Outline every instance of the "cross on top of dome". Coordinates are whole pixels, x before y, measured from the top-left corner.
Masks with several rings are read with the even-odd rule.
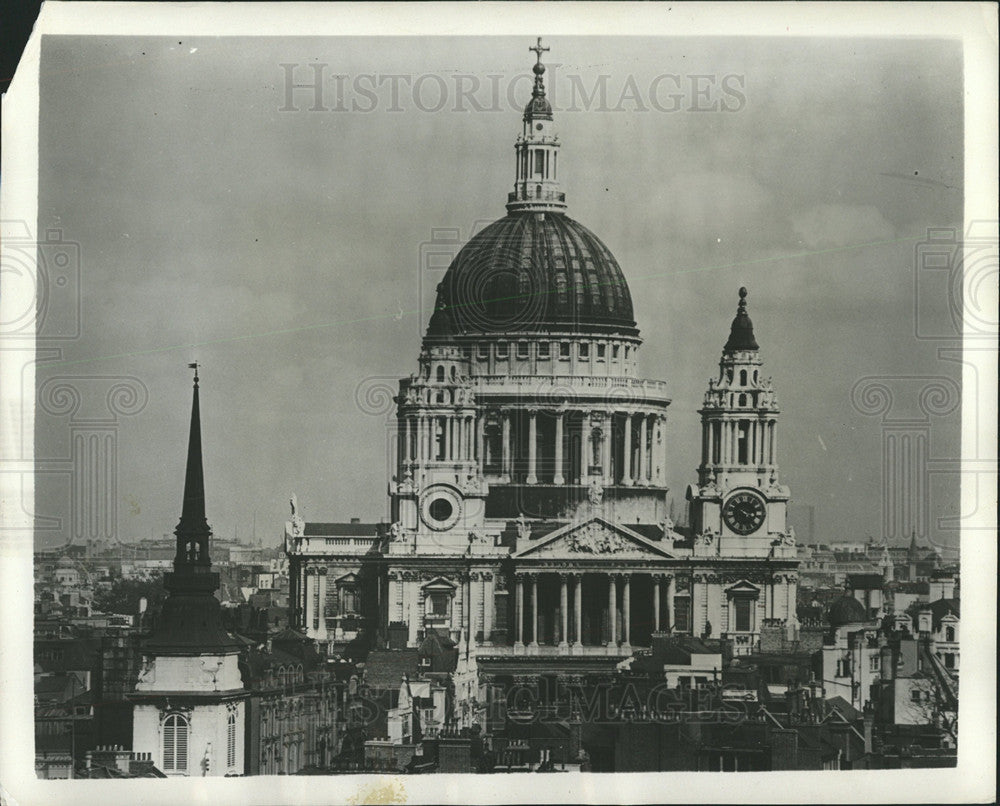
[[[541,37],[538,37],[536,45],[527,48],[536,54],[536,62],[533,68],[535,78],[531,100],[526,107],[524,113],[524,118],[526,122],[536,119],[552,120],[552,110],[551,106],[545,97],[545,91],[543,77],[546,68],[541,61],[542,53],[547,52],[551,49],[541,44]]]

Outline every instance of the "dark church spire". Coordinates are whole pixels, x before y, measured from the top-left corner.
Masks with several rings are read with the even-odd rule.
[[[209,567],[211,563],[209,555],[209,540],[212,532],[206,520],[200,417],[198,364],[193,363],[188,366],[195,370],[193,385],[193,396],[189,435],[185,482],[181,518],[174,532],[177,539],[177,549],[174,562],[176,572],[194,566]]]
[[[759,346],[754,337],[753,325],[747,313],[746,299],[748,291],[742,286],[739,290],[739,299],[737,314],[732,323],[730,335],[724,347],[724,352],[730,353],[739,351],[758,350]]]
[[[219,575],[211,570],[209,547],[211,531],[206,519],[199,402],[199,382],[196,364],[191,364],[195,372],[182,512],[180,520],[175,530],[176,548],[174,571],[164,575],[164,586],[169,593],[153,631],[146,641],[146,650],[154,654],[182,655],[231,650],[239,646],[223,627],[219,601],[214,594],[220,583]]]

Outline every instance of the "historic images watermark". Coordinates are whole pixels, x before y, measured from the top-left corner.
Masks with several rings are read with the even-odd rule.
[[[279,63],[279,112],[389,113],[420,112],[520,112],[531,93],[534,78],[528,70],[514,74],[434,73],[339,73],[328,63]],[[603,74],[588,76],[562,71],[562,65],[546,63],[547,97],[555,112],[704,112],[733,113],[742,111],[747,105],[747,84],[745,75],[737,73],[705,73],[695,74],[659,73],[651,77]]]
[[[22,353],[20,433],[9,435],[0,472],[13,475],[14,486],[21,491],[17,514],[9,520],[9,529],[22,529],[17,520],[33,526],[38,543],[61,539],[74,544],[118,539],[118,440],[121,418],[138,415],[147,405],[150,393],[142,380],[133,376],[80,372],[78,368],[64,363],[67,346],[83,335],[82,296],[83,263],[81,246],[59,229],[47,229],[43,238],[34,238],[26,221],[3,221],[2,272],[5,292],[32,302],[0,322],[5,354]],[[34,436],[27,428],[38,420],[45,420],[47,429],[64,422],[66,451],[60,455],[34,455]],[[31,477],[54,493],[48,500],[59,500],[58,514],[41,511],[27,503]]]
[[[991,529],[990,525],[972,527],[984,497],[994,495],[995,467],[985,455],[942,456],[935,453],[932,441],[935,420],[956,413],[964,398],[968,406],[964,425],[982,434],[994,413],[979,411],[980,392],[996,380],[980,378],[977,373],[964,373],[965,389],[956,378],[962,368],[972,369],[962,356],[969,351],[996,350],[996,307],[984,295],[995,285],[998,266],[997,221],[973,221],[963,236],[956,228],[928,228],[925,238],[915,245],[913,284],[913,333],[915,340],[936,343],[938,360],[951,363],[952,375],[882,375],[861,377],[851,390],[852,406],[861,414],[879,418],[881,437],[881,526],[884,540],[901,543],[913,535],[935,546],[935,532],[956,533],[961,527]],[[976,491],[974,511],[935,517],[932,508],[932,490],[936,477],[958,476],[962,485]],[[976,451],[984,451],[982,439],[976,439]],[[939,315],[944,304],[948,316]]]

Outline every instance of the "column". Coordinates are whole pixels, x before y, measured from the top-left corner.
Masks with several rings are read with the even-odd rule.
[[[529,484],[536,484],[538,479],[536,471],[537,459],[537,412],[534,410],[529,410],[528,460],[528,473],[526,481]]]
[[[575,574],[574,596],[575,624],[574,646],[582,646],[582,574]]]
[[[502,419],[502,478],[505,483],[509,483],[511,474],[511,447],[510,442],[511,434],[510,413],[504,410],[501,415]]]
[[[563,476],[563,441],[564,421],[565,413],[561,411],[557,413],[555,423],[555,443],[554,466],[554,474],[553,483],[557,485],[564,484],[565,480]]]
[[[653,580],[653,604],[654,626],[654,632],[659,632],[661,628],[660,626],[661,596],[661,589],[662,575],[654,575]]]
[[[630,412],[625,415],[623,443],[623,466],[621,483],[625,486],[631,486],[633,482],[632,477],[632,416]]]
[[[539,624],[538,613],[538,573],[531,573],[532,592],[531,596],[532,602],[532,637],[531,646],[538,646],[539,642],[538,629]]]
[[[560,603],[561,629],[559,646],[563,648],[568,647],[568,582],[566,573],[560,573]]]
[[[617,614],[617,592],[615,576],[608,574],[608,605],[609,639],[608,646],[613,647],[617,645],[617,626],[616,622]]]
[[[410,574],[410,579],[404,583],[404,595],[409,599],[409,605],[407,618],[408,626],[408,642],[409,646],[416,646],[417,642],[418,626],[421,619],[421,615],[419,611],[419,585],[415,575]]]
[[[394,573],[390,572],[388,578],[387,610],[385,620],[386,625],[394,621],[396,610],[397,582]]]
[[[627,573],[624,576],[623,599],[623,628],[622,633],[623,643],[626,647],[630,645],[630,582],[631,574]]]
[[[476,416],[477,443],[477,449],[478,453],[476,457],[480,469],[484,468],[486,463],[485,452],[485,416]]]
[[[590,433],[589,419],[586,413],[583,413],[581,418],[580,437],[580,483],[586,486],[588,479],[588,468],[590,448]]]
[[[771,450],[771,464],[777,464],[777,443],[776,422],[772,420],[770,424],[771,436],[771,440],[770,444]]]
[[[315,603],[315,580],[314,571],[316,570],[311,567],[304,568],[305,594],[305,621],[304,623],[305,631],[309,637],[314,637]]]
[[[640,421],[639,458],[639,469],[637,483],[642,484],[647,484],[647,415],[642,415]]]
[[[318,573],[317,585],[318,591],[317,613],[318,617],[318,624],[315,639],[322,641],[327,639],[325,611],[326,596],[327,588],[327,568],[322,567],[317,569]]]
[[[613,421],[611,413],[605,413],[603,419],[602,470],[603,484],[608,485],[613,483],[613,470],[612,439]]]
[[[714,422],[710,421],[706,424],[707,432],[707,453],[706,464],[714,464]]]
[[[483,576],[483,643],[488,645],[492,644],[492,632],[494,601],[495,601],[494,588],[494,581],[492,572],[486,572]]]
[[[674,632],[676,627],[675,616],[675,607],[676,583],[674,575],[667,575],[667,589],[666,594],[667,600],[666,604],[667,606],[666,611],[667,631]]]
[[[724,465],[728,464],[729,452],[728,423],[724,419],[720,424],[720,464]]]
[[[523,646],[523,636],[524,608],[523,603],[524,595],[523,574],[516,574],[516,581],[515,615],[516,627],[516,641],[515,646]]]

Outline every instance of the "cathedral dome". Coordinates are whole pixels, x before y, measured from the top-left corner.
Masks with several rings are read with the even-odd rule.
[[[591,231],[561,212],[513,212],[477,233],[457,254],[437,290],[437,299],[427,332],[428,338],[445,338],[461,335],[564,332],[569,331],[637,336],[630,293],[621,269],[608,248]]]

